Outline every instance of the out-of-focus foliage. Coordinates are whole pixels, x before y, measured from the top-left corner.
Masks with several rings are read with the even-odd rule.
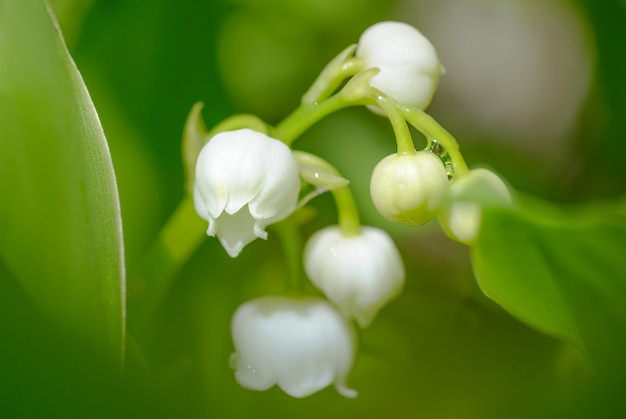
[[[41,313],[48,318],[53,326],[82,338],[101,355],[106,355],[120,367],[124,351],[125,315],[124,262],[121,219],[116,182],[106,141],[94,107],[80,75],[68,53],[43,3],[38,0],[5,0],[0,3],[0,186],[3,195],[0,210],[0,255],[8,268]]]
[[[152,320],[139,322],[136,310],[149,285],[141,281],[142,256],[185,192],[180,143],[185,120],[194,102],[205,102],[203,113],[208,129],[232,113],[254,113],[274,124],[292,109],[325,63],[376,21],[391,19],[413,22],[415,0],[305,0],[216,0],[181,2],[172,0],[57,0],[50,3],[57,8],[74,57],[93,98],[109,142],[119,188],[128,266],[129,334],[125,377],[121,378],[98,362],[82,338],[69,339],[52,328],[4,252],[0,261],[0,391],[0,410],[13,417],[148,417],[179,418],[298,417],[498,418],[614,416],[621,409],[624,371],[620,352],[599,360],[615,367],[610,376],[592,376],[578,351],[517,321],[481,293],[472,274],[469,250],[446,239],[434,223],[415,229],[391,224],[378,216],[369,198],[369,177],[376,162],[395,150],[390,123],[364,110],[347,110],[322,120],[294,146],[323,156],[349,178],[365,223],[385,228],[394,234],[407,266],[407,289],[360,336],[358,360],[348,384],[361,392],[356,400],[343,399],[330,389],[298,401],[275,389],[257,394],[238,387],[227,362],[233,349],[229,330],[232,313],[245,300],[283,290],[284,265],[276,234],[270,228],[268,241],[252,242],[237,260],[231,260],[215,240],[208,240],[179,272]],[[520,190],[562,202],[617,199],[625,192],[620,162],[624,152],[624,116],[626,11],[622,0],[550,1],[578,11],[589,32],[583,32],[596,58],[590,96],[566,139],[568,159],[538,155],[497,135],[482,143],[465,143],[466,132],[453,131],[469,164],[491,165]],[[506,241],[503,223],[522,238],[509,244],[520,252],[531,253],[527,244],[539,244],[554,255],[550,268],[586,279],[570,290],[588,331],[584,340],[608,337],[623,324],[618,316],[603,322],[612,306],[608,304],[590,320],[582,315],[601,303],[603,273],[621,272],[616,248],[607,249],[603,239],[619,241],[618,232],[597,226],[545,225],[525,216],[502,213],[486,219],[484,240]],[[23,161],[14,161],[14,149],[28,143],[8,141],[0,119],[0,183],[14,193],[20,182],[44,179],[52,186],[42,192],[47,202],[35,210],[48,214],[49,223],[39,226],[37,246],[47,251],[81,223],[67,225],[69,215],[59,211],[63,198],[81,191],[75,184],[50,184],[60,172],[52,171],[34,179],[24,175]],[[31,76],[62,92],[64,72],[46,62],[54,52],[49,24],[6,23],[9,4],[41,5],[37,0],[0,0],[0,32],[20,29],[20,38],[0,36],[0,46],[10,45],[14,54],[31,54],[38,70]],[[304,229],[305,236],[336,220],[333,203],[326,195],[312,201],[318,215]],[[61,120],[73,114],[74,104],[69,95],[50,105],[49,113],[29,113],[35,122]],[[4,195],[0,201],[0,213],[22,214],[10,228],[32,228],[26,208]],[[60,154],[46,131],[35,136],[42,148],[29,144],[33,161]],[[612,259],[598,267],[597,277],[578,268],[591,254]],[[86,161],[80,158],[56,161],[62,173],[80,171]],[[476,253],[495,252],[500,259],[506,248],[483,246]],[[0,110],[15,115],[17,108],[0,97]],[[511,264],[496,260],[493,272],[511,271]],[[524,287],[521,269],[505,279]],[[445,108],[445,102],[435,94],[433,109]],[[30,51],[12,48],[28,42],[37,44]],[[1,219],[0,244],[9,240]],[[0,59],[0,76],[12,68]],[[449,30],[452,41],[465,34]],[[33,252],[32,269],[41,269]],[[28,124],[26,130],[41,130],[41,126]],[[489,36],[506,43],[497,31]],[[560,161],[556,169],[545,162]],[[538,290],[544,284],[532,278]],[[447,121],[434,115],[445,128]],[[611,349],[611,340],[601,347]]]
[[[595,118],[586,122],[579,153],[588,157],[581,162],[581,169],[587,175],[578,177],[578,184],[572,185],[571,193],[586,198],[605,198],[607,192],[614,194],[624,194],[623,158],[626,154],[626,142],[623,137],[626,130],[626,82],[624,78],[626,71],[626,57],[618,44],[626,39],[626,5],[623,1],[615,0],[599,2],[591,0],[577,0],[593,30],[593,42],[595,42],[597,58],[597,72],[595,80],[598,96],[590,105],[594,108],[589,110],[589,114]]]

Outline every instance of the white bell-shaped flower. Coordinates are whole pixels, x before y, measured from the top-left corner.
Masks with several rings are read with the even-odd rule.
[[[390,220],[412,225],[422,225],[434,217],[444,201],[448,191],[449,185],[446,170],[440,158],[427,151],[420,151],[415,153],[405,154],[393,154],[386,157],[378,163],[372,174],[370,185],[370,192],[373,203],[380,214]]]
[[[348,397],[356,397],[357,391],[346,387],[345,382],[353,363],[355,348],[355,334],[347,322],[330,303],[318,297],[293,298],[280,296],[266,296],[245,303],[238,308],[233,318],[231,326],[233,339],[236,351],[231,357],[231,367],[236,370],[235,374],[237,382],[245,388],[260,391],[266,390],[276,384],[290,396],[300,398],[308,396],[332,384],[341,395]]]
[[[381,308],[401,292],[404,284],[405,274],[401,257],[391,237],[383,230],[372,227],[362,227],[359,235],[345,235],[338,226],[331,226],[317,232],[308,241],[305,251],[305,269],[312,282],[347,316],[355,318],[362,328],[369,325]]]
[[[439,77],[443,70],[434,47],[417,29],[410,25],[402,22],[385,21],[374,24],[364,31],[359,39],[356,56],[364,59],[367,68],[376,67],[380,69],[379,73],[371,79],[371,85],[383,92],[398,103],[418,108],[423,110],[429,105],[437,87]]]
[[[511,204],[512,198],[507,186],[502,179],[490,170],[480,168],[472,170],[465,176],[455,181],[450,187],[448,201],[443,210],[439,213],[438,218],[443,231],[452,239],[467,245],[474,245],[480,229],[482,218],[482,208],[487,207],[506,206]]]
[[[199,154],[196,165],[196,177],[194,189],[194,202],[197,213],[209,223],[207,234],[211,236],[217,236],[230,257],[236,257],[247,244],[257,238],[267,239],[266,226],[287,217],[296,208],[300,187],[297,163],[290,149],[285,144],[262,133],[248,129],[218,133],[205,145]]]

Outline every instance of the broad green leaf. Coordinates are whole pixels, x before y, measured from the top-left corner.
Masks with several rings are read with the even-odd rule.
[[[54,13],[62,29],[66,44],[70,46],[74,45],[80,34],[85,17],[93,6],[94,0],[48,0],[48,3],[54,11]]]
[[[486,211],[478,241],[472,252],[474,269],[478,282],[484,293],[518,319],[543,332],[572,343],[587,355],[593,365],[601,369],[610,368],[611,363],[623,359],[623,350],[626,344],[626,218],[611,209],[593,209],[577,212],[560,210],[547,205],[534,204],[521,210],[500,208]]]
[[[124,337],[124,265],[121,221],[116,183],[107,143],[95,109],[81,77],[64,44],[56,23],[42,0],[0,0],[0,190],[2,194],[0,209],[0,254],[9,269],[38,308],[50,321],[101,351],[118,362],[122,360]]]

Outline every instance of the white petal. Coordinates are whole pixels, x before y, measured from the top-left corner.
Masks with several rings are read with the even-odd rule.
[[[346,316],[354,317],[362,327],[368,326],[380,309],[401,292],[404,282],[404,267],[398,251],[388,234],[382,230],[371,227],[363,227],[360,236],[345,236],[337,225],[319,231],[310,238],[305,249],[305,268],[312,282],[334,302]]]
[[[231,153],[232,159],[224,169],[229,171],[229,192],[226,207],[226,211],[231,214],[235,213],[257,196],[266,181],[266,160],[272,157],[269,150],[276,140],[271,139],[263,134],[250,130],[241,130],[236,133],[241,134],[228,139],[229,145],[238,151]]]
[[[231,257],[237,257],[245,246],[257,238],[267,239],[267,234],[264,230],[257,227],[257,221],[250,214],[246,205],[238,212],[232,215],[225,212],[214,222],[216,234],[224,248]]]
[[[264,390],[276,384],[288,394],[294,397],[306,397],[334,383],[340,393],[347,396],[355,396],[355,391],[345,388],[345,379],[352,365],[354,350],[354,335],[348,324],[326,301],[315,297],[296,299],[284,297],[263,297],[241,305],[233,317],[232,326],[233,338],[237,352],[232,358],[237,381],[244,387],[255,390]]]
[[[204,219],[209,223],[207,231],[207,235],[213,237],[216,235],[216,230],[217,226],[213,218],[208,210],[196,184],[193,190],[193,194],[194,206],[197,213]]]
[[[281,220],[291,213],[296,208],[300,187],[300,181],[297,162],[290,149],[280,141],[274,140],[266,149],[263,158],[264,182],[257,194],[251,201],[249,205],[251,214],[256,218],[269,220],[273,222]]]
[[[296,160],[288,146],[283,143],[264,134],[248,129],[218,133],[206,144],[198,156],[194,189],[194,205],[199,215],[209,222],[207,235],[217,235],[227,252],[233,257],[239,254],[243,248],[257,237],[265,239],[267,235],[264,227],[286,217],[295,209],[300,189],[300,183]]]
[[[203,205],[206,212],[214,219],[218,217],[223,211],[225,207],[228,194],[228,190],[227,179],[224,179],[224,171],[222,168],[223,161],[229,159],[228,153],[223,153],[221,145],[223,138],[218,134],[209,141],[203,148],[198,156],[196,167],[195,189],[198,193],[194,195],[194,199],[199,198],[203,201]],[[207,218],[201,214],[205,219]]]
[[[437,86],[439,76],[443,71],[435,49],[429,41],[415,28],[405,23],[399,22],[380,22],[367,28],[360,37],[356,54],[364,59],[367,67],[376,67],[380,69],[379,73],[372,78],[371,85],[377,88],[399,103],[423,109],[427,107],[431,100]]]

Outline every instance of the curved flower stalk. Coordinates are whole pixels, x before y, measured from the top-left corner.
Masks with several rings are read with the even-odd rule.
[[[399,295],[403,288],[405,277],[404,267],[399,252],[389,235],[384,231],[377,228],[364,226],[358,235],[345,235],[339,226],[331,226],[317,232],[309,240],[305,249],[305,269],[312,282],[347,316],[355,318],[361,327],[367,327],[383,306]]]
[[[193,193],[196,212],[209,223],[207,234],[211,236],[217,236],[230,257],[236,257],[247,244],[257,238],[267,239],[266,226],[287,217],[296,207],[300,186],[297,163],[290,149],[283,143],[264,134],[248,129],[218,133],[203,147],[197,159],[195,182]]]
[[[455,181],[450,187],[448,201],[444,208],[438,215],[439,222],[446,235],[454,240],[467,245],[473,245],[478,235],[482,218],[482,208],[486,206],[492,207],[497,206],[510,205],[512,201],[511,195],[504,181],[494,173],[486,169],[473,169],[465,176]]]
[[[371,86],[383,92],[398,103],[424,110],[430,103],[438,84],[438,80],[443,70],[434,47],[417,29],[407,23],[388,21],[374,24],[364,31],[359,40],[356,55],[364,60],[366,68],[378,67],[381,71],[371,79]],[[380,109],[373,108],[379,113]]]
[[[355,336],[350,326],[330,304],[321,298],[315,297],[292,298],[280,296],[266,296],[245,303],[238,308],[233,318],[231,326],[233,339],[236,351],[231,357],[231,366],[235,370],[235,377],[239,384],[248,389],[262,391],[277,385],[290,396],[300,398],[308,396],[332,384],[341,395],[352,398],[358,395],[356,391],[346,387],[345,382],[353,363],[355,347]]]
[[[446,170],[441,160],[433,154],[427,151],[420,151],[412,153],[398,153],[388,156],[379,162],[373,171],[370,184],[370,192],[373,203],[380,214],[390,220],[412,225],[422,225],[434,217],[443,203],[449,188]]]

